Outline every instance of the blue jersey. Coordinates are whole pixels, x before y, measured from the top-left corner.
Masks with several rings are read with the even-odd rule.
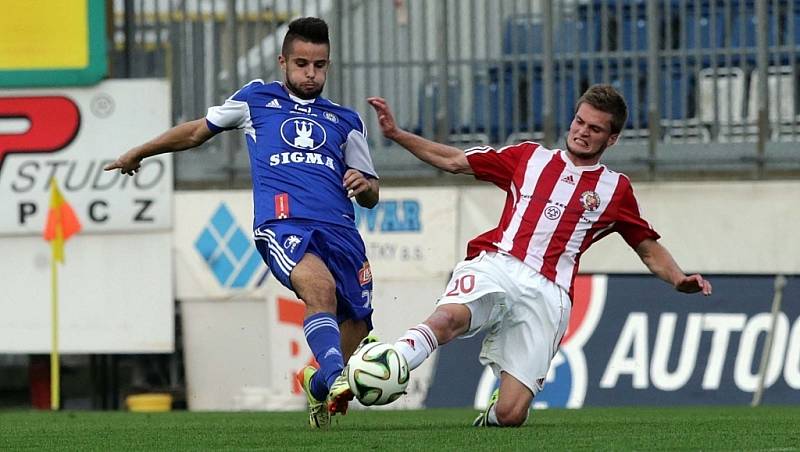
[[[208,126],[215,133],[231,129],[243,129],[249,150],[254,202],[254,228],[271,220],[291,218],[304,219],[354,227],[354,207],[343,186],[344,173],[349,167],[358,170],[368,177],[377,178],[367,144],[365,127],[358,113],[321,97],[309,100],[303,100],[287,92],[282,83],[276,81],[266,84],[261,80],[254,80],[243,87],[221,105],[209,108],[206,118]]]

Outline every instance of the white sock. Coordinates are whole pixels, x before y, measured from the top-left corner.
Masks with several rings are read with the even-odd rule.
[[[409,366],[409,370],[413,370],[423,363],[438,346],[438,342],[432,330],[426,324],[420,324],[407,330],[405,334],[398,339],[394,346],[405,358]]]
[[[499,426],[501,425],[497,419],[496,412],[496,404],[493,404],[490,408],[487,417],[487,425],[495,426]]]

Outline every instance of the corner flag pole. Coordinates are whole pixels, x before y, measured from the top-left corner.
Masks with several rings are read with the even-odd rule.
[[[58,293],[57,260],[53,257],[51,260],[51,353],[50,357],[51,405],[51,410],[56,411],[60,409],[60,366],[58,336]]]
[[[765,382],[765,375],[767,371],[773,343],[774,331],[776,326],[777,318],[781,308],[783,290],[786,285],[788,279],[783,275],[776,275],[774,283],[774,294],[771,315],[771,325],[767,335],[760,362],[758,384],[751,403],[751,407],[759,406],[762,400]]]
[[[51,260],[51,358],[50,362],[51,392],[51,410],[58,410],[60,406],[60,371],[59,348],[58,291],[57,263],[64,263],[64,242],[81,230],[81,225],[74,211],[59,190],[55,178],[50,179],[50,205],[43,236],[45,240],[51,242],[52,255]]]

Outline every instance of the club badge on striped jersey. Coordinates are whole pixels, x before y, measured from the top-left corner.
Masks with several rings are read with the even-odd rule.
[[[594,211],[598,209],[601,205],[601,201],[599,195],[594,191],[586,191],[581,194],[580,199],[581,203],[585,210]]]

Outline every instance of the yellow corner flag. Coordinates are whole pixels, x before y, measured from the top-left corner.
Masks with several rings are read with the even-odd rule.
[[[64,242],[73,235],[81,230],[81,225],[74,211],[68,202],[64,198],[59,189],[55,177],[50,180],[50,205],[46,225],[44,231],[44,240],[51,241],[53,260],[59,262],[64,262]]]
[[[50,205],[45,228],[43,234],[44,239],[51,242],[52,251],[51,268],[51,374],[51,409],[57,411],[60,407],[60,367],[58,337],[58,291],[57,262],[64,263],[64,242],[81,230],[81,225],[73,209],[65,199],[58,188],[55,178],[50,179]]]

